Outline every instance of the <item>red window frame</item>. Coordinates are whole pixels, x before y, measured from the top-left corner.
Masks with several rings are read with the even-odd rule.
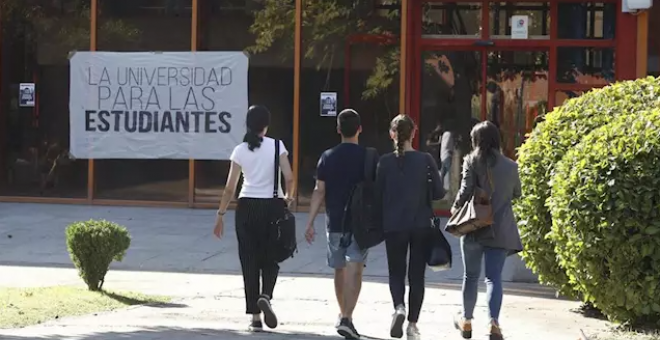
[[[522,51],[539,50],[549,51],[548,78],[548,109],[551,110],[555,105],[555,96],[558,91],[587,91],[605,85],[579,84],[567,84],[557,82],[557,52],[559,47],[580,47],[613,48],[615,53],[615,80],[636,79],[636,53],[628,51],[636,51],[636,36],[637,30],[636,17],[622,12],[621,7],[621,2],[616,0],[550,0],[542,1],[550,4],[550,30],[548,39],[536,39],[522,40],[500,39],[490,37],[490,3],[517,2],[516,0],[483,1],[475,0],[451,0],[456,3],[481,3],[482,18],[481,27],[489,29],[482,29],[480,37],[437,38],[430,38],[422,36],[422,12],[424,3],[441,2],[449,2],[445,0],[412,0],[413,4],[411,12],[412,30],[412,56],[408,60],[408,69],[411,73],[411,81],[408,85],[407,91],[411,94],[410,101],[407,106],[411,115],[415,121],[419,121],[421,105],[421,56],[424,51],[435,50],[447,51],[452,50],[481,51],[482,71],[482,79],[487,79],[487,51],[518,50]],[[616,3],[616,30],[614,39],[558,39],[558,25],[557,20],[559,3],[569,2]],[[482,85],[482,96],[481,115],[483,121],[486,117],[486,87]],[[438,211],[439,215],[450,216],[450,211]],[[478,41],[488,41],[488,46],[478,46]],[[415,140],[419,147],[419,137]]]
[[[555,96],[558,91],[586,91],[606,85],[582,84],[570,84],[560,83],[556,81],[557,63],[557,50],[561,47],[578,47],[611,48],[615,49],[615,80],[635,79],[635,53],[616,53],[620,51],[636,51],[634,39],[628,39],[620,37],[632,37],[636,32],[636,17],[621,11],[621,2],[614,0],[547,0],[538,2],[546,2],[550,4],[550,30],[548,39],[515,40],[491,38],[489,29],[482,29],[480,37],[438,38],[422,37],[422,17],[423,5],[427,3],[448,2],[439,0],[419,0],[413,2],[411,14],[413,24],[412,31],[413,56],[409,60],[409,69],[412,74],[412,84],[408,87],[411,94],[410,113],[415,120],[419,120],[421,94],[420,59],[423,52],[431,50],[467,50],[491,51],[514,50],[526,51],[535,50],[545,50],[549,52],[548,87],[548,109],[552,109],[555,105]],[[557,20],[559,3],[570,3],[572,2],[617,3],[616,30],[614,39],[558,39],[558,25]],[[481,3],[481,27],[490,27],[490,3],[516,2],[516,0],[483,1],[467,0],[451,0],[455,3]],[[482,52],[482,72],[486,73],[486,58]],[[476,46],[479,41],[488,41],[490,46]],[[485,119],[485,103],[483,103],[481,117]],[[484,94],[481,101],[485,100]]]

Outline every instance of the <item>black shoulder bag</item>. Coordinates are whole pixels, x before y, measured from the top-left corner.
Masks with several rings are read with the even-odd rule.
[[[425,248],[426,252],[426,261],[428,266],[434,271],[443,271],[451,269],[453,260],[451,247],[442,231],[442,223],[441,218],[433,214],[430,225],[431,229],[430,235],[427,239],[427,244]],[[427,192],[428,198],[428,202],[433,210],[433,196],[434,186],[431,171],[434,171],[431,166],[427,166],[427,182],[428,188]]]
[[[280,141],[275,139],[274,183],[273,192],[272,230],[275,231],[273,256],[278,264],[292,257],[297,250],[296,228],[295,221],[295,217],[288,208],[285,202],[279,198],[280,163],[279,164],[280,154]]]

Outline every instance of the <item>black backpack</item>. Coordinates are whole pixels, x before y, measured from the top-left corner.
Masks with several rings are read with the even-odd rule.
[[[375,174],[376,170],[374,166],[378,160],[378,154],[376,150],[372,148],[366,148],[364,160],[364,179],[353,188],[345,208],[343,219],[344,235],[348,236],[352,235],[360,248],[364,250],[371,248],[383,242],[384,238],[383,230],[376,215],[376,211],[375,182]],[[347,240],[350,242],[350,236]]]

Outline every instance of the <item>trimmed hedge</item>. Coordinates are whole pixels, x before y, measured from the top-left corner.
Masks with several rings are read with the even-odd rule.
[[[552,196],[548,204],[551,210],[553,223],[551,236],[561,265],[565,270],[573,286],[585,300],[591,302],[612,320],[620,322],[638,323],[651,321],[660,324],[660,109],[620,117],[589,134],[557,164],[552,186]]]
[[[551,193],[551,180],[557,163],[563,158],[567,151],[580,142],[582,138],[592,131],[619,116],[660,106],[660,80],[650,77],[629,82],[622,82],[584,94],[580,97],[570,100],[547,115],[545,121],[539,124],[530,135],[529,139],[520,147],[518,160],[523,191],[523,197],[515,203],[515,208],[524,247],[522,255],[527,265],[538,275],[541,282],[555,287],[561,293],[568,296],[576,296],[565,272],[559,265],[555,251],[555,245],[550,236],[552,223],[552,219],[546,203]]]
[[[131,239],[129,234],[126,228],[115,223],[103,220],[92,220],[84,222],[76,222],[67,227],[66,232],[66,241],[68,250],[73,263],[78,270],[80,276],[87,285],[89,290],[96,291],[102,290],[105,276],[112,261],[121,261],[130,245]]]

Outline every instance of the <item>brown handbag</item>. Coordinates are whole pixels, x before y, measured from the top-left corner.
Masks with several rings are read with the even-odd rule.
[[[491,195],[481,188],[477,186],[470,200],[466,201],[461,208],[452,215],[445,227],[445,231],[457,237],[465,235],[490,226],[493,224],[493,212],[491,202],[492,194],[494,187],[490,169],[487,167],[487,175],[491,190]]]

